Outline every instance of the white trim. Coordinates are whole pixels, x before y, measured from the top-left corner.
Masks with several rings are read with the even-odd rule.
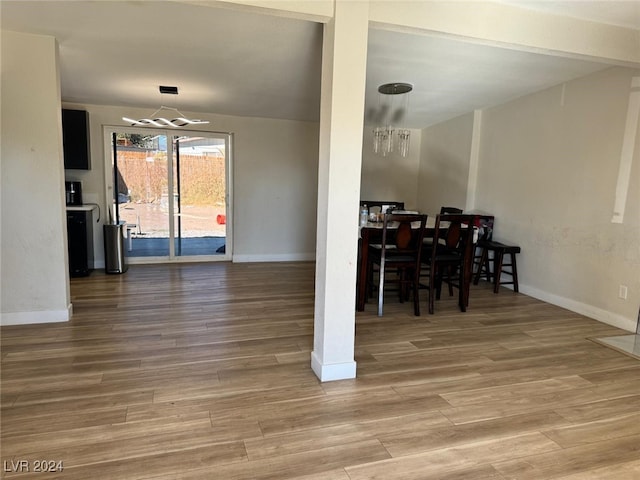
[[[625,209],[630,180],[638,122],[640,114],[640,91],[636,90],[632,90],[629,95],[628,107],[625,128],[622,145],[617,183],[616,188],[614,208],[611,223],[623,223]],[[632,77],[631,88],[636,87],[640,82],[639,77]]]
[[[174,149],[176,138],[177,136],[167,132],[165,133],[166,143],[167,167],[166,173],[168,185],[167,192],[175,192],[173,198],[169,195],[167,195],[168,216],[167,218],[168,222],[169,236],[168,240],[169,248],[169,258],[171,259],[175,258],[175,240],[176,236],[175,225],[175,206],[177,193],[174,187],[174,169],[178,169],[176,155]]]
[[[54,310],[27,312],[18,312],[4,313],[0,314],[0,326],[33,324],[67,322],[71,319],[73,307],[70,303],[66,310]]]
[[[233,168],[234,134],[230,132],[224,132],[212,130],[191,130],[181,129],[177,130],[166,128],[132,127],[123,125],[113,125],[103,124],[103,131],[104,173],[106,210],[104,223],[108,224],[115,215],[113,196],[113,155],[112,134],[120,132],[134,133],[146,135],[151,133],[167,137],[167,157],[169,161],[169,166],[173,166],[174,161],[172,136],[178,133],[193,136],[201,136],[209,138],[224,139],[225,144],[226,220],[226,230],[225,234],[226,244],[225,253],[213,255],[195,255],[193,260],[188,259],[187,262],[202,262],[231,261],[233,254]],[[175,256],[174,242],[169,241],[169,255],[158,257],[127,257],[127,264],[146,264],[179,262],[184,256]],[[170,231],[174,233],[173,218],[173,202],[169,202],[170,209],[169,214]],[[168,168],[168,181],[173,185],[173,168]]]
[[[234,231],[234,161],[235,150],[234,152],[235,138],[234,133],[228,132],[225,137],[225,164],[226,186],[226,196],[225,198],[227,227],[225,231],[225,252],[224,257],[226,261],[233,261]]]
[[[465,210],[468,211],[475,209],[478,175],[480,156],[480,146],[482,123],[482,110],[474,110],[469,165],[466,203]]]
[[[310,261],[315,261],[315,253],[303,253],[299,254],[233,254],[233,262],[236,263],[271,262],[287,262]]]
[[[348,379],[352,379],[356,377],[356,361],[337,364],[332,364],[322,365],[315,352],[311,352],[311,367],[314,372],[321,382]]]
[[[520,292],[532,297],[588,317],[606,324],[632,332],[636,331],[636,321],[594,306],[556,295],[532,287],[524,286],[520,283],[519,288]]]

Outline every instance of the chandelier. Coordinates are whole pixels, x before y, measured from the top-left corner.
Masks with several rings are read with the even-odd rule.
[[[122,117],[122,120],[131,124],[131,126],[144,126],[167,127],[177,128],[189,125],[195,125],[208,124],[211,122],[197,119],[189,119],[176,108],[166,106],[162,106],[151,115],[150,118],[142,118],[137,120],[126,117]],[[178,95],[178,88],[174,86],[159,86],[159,90],[161,94],[165,94]],[[156,116],[163,111],[167,111],[172,112],[167,116],[174,116],[170,119],[163,116]]]
[[[392,83],[384,84],[378,87],[379,97],[378,123],[382,125],[375,127],[373,131],[373,149],[374,153],[386,156],[392,153],[396,142],[398,151],[402,157],[407,157],[409,153],[410,139],[410,130],[406,128],[394,128],[393,124],[401,124],[408,111],[408,97],[413,88],[412,84],[395,82],[397,83]]]

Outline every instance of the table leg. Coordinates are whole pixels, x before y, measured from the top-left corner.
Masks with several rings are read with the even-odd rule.
[[[367,274],[368,252],[369,238],[367,229],[363,228],[361,230],[361,237],[359,241],[359,253],[357,277],[356,298],[356,311],[364,311],[367,292]]]
[[[459,297],[459,304],[461,311],[465,312],[469,304],[470,286],[473,274],[473,251],[476,244],[471,244],[465,248],[463,263],[461,270]]]

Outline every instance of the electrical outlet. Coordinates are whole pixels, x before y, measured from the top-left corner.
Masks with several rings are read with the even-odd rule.
[[[626,300],[627,298],[628,291],[628,287],[625,285],[620,285],[619,288],[619,298],[622,299]]]

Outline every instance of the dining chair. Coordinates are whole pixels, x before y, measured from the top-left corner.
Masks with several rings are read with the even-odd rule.
[[[384,206],[390,207],[392,209],[400,209],[400,210],[404,209],[404,202],[396,201],[390,201],[368,200],[360,200],[360,206],[367,205],[370,209],[372,206],[381,208]]]
[[[465,312],[469,302],[469,288],[472,275],[474,223],[476,219],[476,215],[448,214],[436,216],[432,243],[422,250],[422,263],[427,273],[421,278],[428,278],[428,283],[418,285],[429,290],[428,305],[430,315],[434,313],[435,299],[439,299],[445,271],[447,274],[446,280],[450,289],[450,294],[453,294],[452,288],[457,287],[459,291],[459,298],[458,303],[461,311]]]
[[[462,214],[463,210],[456,207],[441,206],[440,213],[441,215],[450,214]],[[450,288],[451,295],[453,294]],[[430,241],[426,242],[430,244]]]
[[[375,265],[379,266],[378,275],[378,315],[383,316],[384,291],[387,273],[392,269],[396,271],[399,290],[399,297],[401,304],[409,295],[409,291],[413,290],[414,302],[414,312],[415,316],[420,316],[419,287],[419,280],[421,261],[421,254],[426,227],[427,215],[415,214],[401,214],[389,213],[384,215],[382,231],[381,244],[369,245],[368,278],[373,279],[373,270]]]
[[[456,207],[452,207],[442,206],[440,210],[440,215],[447,214],[462,214],[463,210]]]

